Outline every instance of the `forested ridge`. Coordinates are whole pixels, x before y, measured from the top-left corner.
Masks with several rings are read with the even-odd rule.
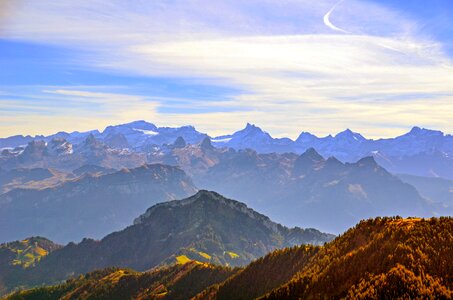
[[[88,273],[77,278],[68,280],[64,283],[59,285],[47,287],[40,287],[25,291],[19,291],[5,298],[10,300],[67,299],[119,299],[188,299],[194,296],[206,287],[224,280],[236,272],[238,269],[229,268],[200,263],[192,261],[182,265],[180,264],[165,268],[161,268],[148,272],[137,272],[129,269],[113,268],[109,268]]]
[[[318,254],[295,276],[287,283],[264,296],[263,299],[291,299],[295,298],[310,299],[335,298],[366,299],[373,298],[398,298],[403,299],[428,297],[448,299],[452,297],[453,281],[453,218],[409,219],[398,218],[379,218],[363,221],[340,237],[336,239],[320,250]]]
[[[124,299],[166,298],[175,299],[257,299],[451,299],[453,295],[453,218],[445,217],[428,219],[391,217],[385,217],[362,221],[339,237],[323,246],[313,246],[303,245],[274,251],[239,270],[192,261],[185,264],[162,268],[149,272],[139,273],[131,270],[111,269],[90,273],[77,279],[68,280],[65,284],[52,287],[43,287],[14,293],[6,299],[70,299],[115,299],[117,294]]]

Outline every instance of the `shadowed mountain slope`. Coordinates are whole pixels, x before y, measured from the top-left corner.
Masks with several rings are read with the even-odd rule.
[[[292,154],[261,154],[248,150],[226,154],[222,153],[222,159],[205,172],[193,177],[198,187],[212,189],[226,195],[240,200],[284,224],[319,228],[325,231],[339,233],[354,225],[361,219],[383,215],[422,216],[433,216],[434,207],[419,195],[416,189],[397,178],[378,165],[372,157],[366,157],[354,163],[343,163],[334,158],[323,159],[314,149],[310,149],[300,156]]]
[[[333,157],[325,159],[312,147],[299,156],[293,153],[276,154],[278,153],[262,154],[252,150],[234,150],[230,148],[215,148],[206,138],[202,144],[181,146],[165,153],[155,154],[147,159],[178,166],[190,174],[199,188],[214,190],[229,197],[240,200],[255,209],[282,223],[295,226],[320,228],[325,231],[339,233],[354,225],[361,219],[383,215],[421,216],[426,217],[437,215],[437,207],[431,205],[423,198],[419,194],[415,188],[405,183],[379,166],[372,156],[363,158],[354,163],[343,163]]]
[[[188,196],[196,192],[196,188],[183,171],[177,168],[163,165],[145,165],[135,169],[124,169],[115,173],[101,176],[86,175],[75,180],[69,181],[55,187],[40,190],[16,189],[0,196],[0,242],[19,239],[37,235],[45,236],[60,243],[78,240],[84,237],[90,237],[99,238],[111,232],[125,227],[131,224],[134,218],[141,213],[151,205],[160,202]]]

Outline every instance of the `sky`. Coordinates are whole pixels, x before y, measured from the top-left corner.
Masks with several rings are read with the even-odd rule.
[[[151,0],[121,1],[117,0],[67,1],[0,0],[0,137],[18,134],[50,134],[60,131],[102,129],[108,126],[142,119],[163,126],[193,125],[200,131],[216,136],[239,130],[248,122],[258,125],[274,136],[295,138],[304,130],[320,136],[334,134],[348,128],[370,138],[391,137],[406,133],[413,125],[453,133],[453,0],[447,0],[375,0],[259,0]]]

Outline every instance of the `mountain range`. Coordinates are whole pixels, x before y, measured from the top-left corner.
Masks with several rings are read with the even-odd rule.
[[[136,219],[134,224],[120,231],[109,234],[100,240],[84,239],[78,244],[70,243],[63,247],[56,245],[41,257],[25,267],[14,263],[20,255],[18,246],[34,240],[19,241],[0,246],[0,250],[4,247],[9,255],[0,256],[0,264],[7,266],[0,271],[0,285],[10,289],[14,287],[58,282],[69,277],[107,267],[114,266],[142,271],[158,266],[193,261],[228,266],[241,266],[276,249],[303,244],[323,244],[333,239],[334,235],[322,233],[315,229],[289,228],[273,222],[267,217],[249,208],[244,204],[224,197],[216,193],[202,190],[189,198],[165,202],[154,205]],[[36,243],[44,243],[51,244],[50,241],[35,238]],[[36,244],[35,248],[44,248]]]
[[[69,145],[81,144],[87,137],[92,136],[101,141],[113,151],[109,157],[115,155],[138,154],[143,160],[143,154],[166,148],[166,146],[174,143],[179,136],[187,143],[194,144],[201,142],[204,138],[209,137],[215,147],[226,147],[236,149],[252,149],[260,153],[280,153],[291,152],[300,154],[313,147],[322,155],[326,157],[333,156],[343,162],[353,162],[365,156],[374,156],[376,161],[392,173],[401,173],[421,176],[453,178],[453,136],[439,131],[414,127],[407,133],[397,137],[373,140],[365,137],[348,129],[333,136],[318,137],[308,132],[303,132],[294,140],[287,138],[275,138],[255,125],[247,124],[245,128],[232,134],[216,137],[210,137],[206,134],[198,132],[193,126],[174,127],[158,127],[151,123],[143,121],[136,121],[130,123],[108,127],[102,132],[95,130],[85,132],[59,133],[48,136],[14,136],[0,139],[0,145],[1,153],[0,162],[16,156],[22,152],[28,143],[35,141],[43,141],[49,143],[56,139],[54,150],[62,154],[77,150],[71,150]],[[136,162],[140,157],[130,158],[128,159]],[[112,149],[124,150],[116,153]],[[43,149],[44,145],[35,145]]]
[[[292,153],[276,154],[278,153],[261,154],[249,149],[245,150],[235,150],[231,148],[217,148],[212,145],[208,138],[198,145],[187,144],[183,147],[177,147],[149,158],[156,162],[177,165],[190,175],[197,187],[216,191],[227,196],[244,202],[253,208],[264,213],[279,222],[293,226],[314,227],[328,232],[339,233],[352,226],[362,219],[381,215],[428,216],[449,214],[452,210],[451,204],[434,200],[429,201],[423,198],[414,187],[402,181],[377,164],[373,157],[365,157],[354,163],[343,163],[333,157],[325,159],[313,147],[300,155]]]
[[[453,265],[451,253],[453,252],[453,218],[419,219],[415,218],[405,219],[397,217],[365,220],[324,246],[313,246],[303,245],[274,251],[242,268],[234,269],[193,261],[140,273],[127,269],[110,268],[89,273],[67,281],[63,284],[15,292],[4,299],[74,299],[82,297],[89,299],[183,299],[209,300],[250,299],[450,299],[453,295]]]
[[[5,232],[4,241],[35,235],[44,235],[59,242],[77,240],[86,236],[99,238],[113,230],[117,230],[132,222],[133,217],[154,203],[174,198],[160,195],[165,191],[181,197],[189,195],[199,189],[215,190],[227,196],[241,201],[281,223],[292,226],[313,227],[327,232],[340,233],[362,219],[382,215],[420,216],[426,217],[452,214],[453,207],[450,190],[445,188],[436,195],[427,196],[381,167],[371,155],[352,163],[344,163],[333,157],[325,159],[312,147],[300,155],[293,153],[258,153],[251,149],[241,150],[226,147],[216,148],[207,136],[198,144],[187,143],[181,136],[175,142],[142,155],[148,164],[159,164],[158,168],[163,174],[150,174],[150,167],[135,167],[116,171],[111,165],[120,165],[124,160],[116,161],[114,155],[107,160],[89,161],[84,166],[73,153],[62,159],[57,155],[38,155],[29,160],[29,165],[22,157],[27,151],[6,162],[21,161],[20,169],[0,169],[0,186],[6,193],[0,196],[0,207],[5,211],[4,218],[0,223],[17,228],[16,235]],[[93,148],[85,146],[95,144],[102,152],[123,151],[112,149],[90,134],[84,142],[86,153]],[[144,185],[161,184],[153,177],[162,178],[163,187],[151,193]],[[51,231],[55,222],[60,225],[56,232]],[[46,227],[43,216],[49,219],[51,224]],[[79,202],[88,204],[84,206],[71,207]],[[69,168],[68,162],[78,162],[70,165],[77,169]],[[187,188],[185,194],[181,193],[183,186]],[[72,209],[78,214],[71,217]],[[65,229],[75,227],[71,233]],[[23,218],[20,222],[13,215]],[[427,181],[427,185],[433,185],[433,181]],[[89,224],[99,224],[94,227]],[[27,169],[36,166],[42,167]],[[129,208],[125,209],[126,202]]]

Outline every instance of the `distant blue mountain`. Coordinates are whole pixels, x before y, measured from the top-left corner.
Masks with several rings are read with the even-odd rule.
[[[182,137],[188,143],[193,144],[201,142],[208,135],[198,132],[193,126],[171,127],[160,127],[142,120],[129,123],[112,126],[108,126],[105,130],[101,132],[95,130],[84,132],[59,132],[55,134],[47,136],[39,135],[33,137],[18,135],[5,138],[0,138],[0,148],[7,148],[24,147],[30,142],[34,140],[50,141],[54,139],[63,139],[73,144],[78,144],[83,142],[88,136],[92,135],[97,139],[102,141],[110,147],[119,149],[126,148],[137,151],[146,151],[153,146],[161,146],[174,143],[177,138]]]
[[[344,162],[353,162],[365,156],[373,156],[379,164],[394,173],[404,173],[422,176],[453,178],[453,136],[442,132],[416,127],[406,134],[393,138],[375,140],[366,138],[361,135],[348,129],[333,136],[318,137],[308,132],[302,132],[295,141],[288,138],[275,138],[255,125],[247,123],[245,128],[232,134],[215,137],[210,137],[206,134],[198,131],[192,126],[174,127],[158,127],[154,124],[143,121],[136,121],[131,123],[109,126],[103,131],[74,132],[70,133],[61,132],[48,136],[14,136],[0,139],[0,148],[4,149],[4,156],[24,150],[13,148],[20,147],[24,148],[32,140],[43,140],[49,142],[56,138],[63,139],[72,144],[82,143],[87,137],[91,135],[113,149],[126,149],[136,152],[156,152],[175,142],[178,138],[186,144],[197,144],[209,137],[214,147],[229,147],[237,150],[244,149],[252,149],[260,153],[280,153],[291,152],[299,154],[304,153],[308,148],[313,148],[325,157],[333,156]]]
[[[182,137],[186,142],[191,144],[198,143],[204,139],[207,135],[199,132],[192,126],[186,126],[173,128],[169,127],[158,127],[154,124],[143,121],[136,121],[130,123],[113,126],[108,126],[98,137],[109,145],[115,147],[115,145],[108,142],[115,136],[119,136],[127,141],[124,148],[130,148],[135,150],[144,151],[148,150],[152,146],[161,146],[165,144],[173,144],[178,137]]]
[[[308,149],[313,148],[325,157],[333,156],[344,162],[353,162],[365,156],[373,156],[377,162],[391,172],[412,174],[422,176],[453,178],[453,136],[442,132],[417,127],[413,127],[411,131],[398,137],[377,140],[367,139],[360,134],[348,129],[333,136],[319,137],[307,132],[302,132],[295,141],[288,138],[273,138],[268,133],[253,125],[248,124],[245,128],[233,134],[212,138],[213,145],[217,147],[230,147],[238,150],[249,148],[261,153],[276,153],[292,152],[300,154]]]

